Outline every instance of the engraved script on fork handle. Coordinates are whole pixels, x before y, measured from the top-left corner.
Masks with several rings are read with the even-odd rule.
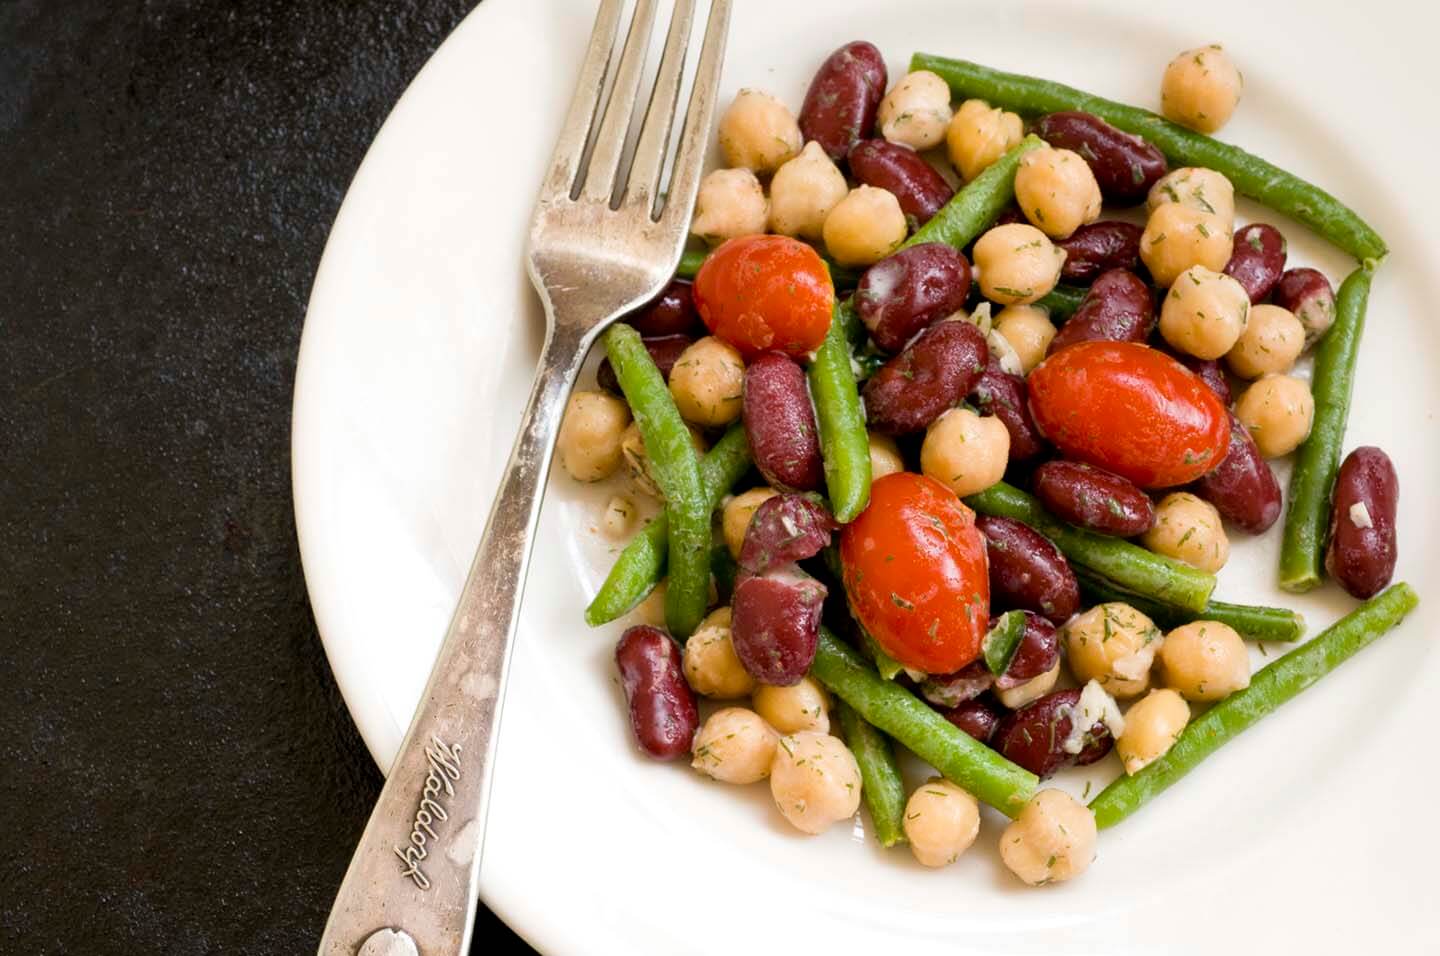
[[[320,956],[435,956],[464,952],[472,927],[497,720],[503,701],[507,666],[531,551],[532,539],[563,409],[591,339],[571,323],[552,323],[517,438],[440,653],[409,729],[342,884],[321,942]]]

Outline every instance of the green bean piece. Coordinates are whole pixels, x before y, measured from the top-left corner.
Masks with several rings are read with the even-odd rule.
[[[861,774],[863,796],[870,814],[876,838],[882,847],[889,848],[904,842],[903,819],[906,797],[904,785],[891,743],[883,733],[866,722],[846,703],[838,701],[834,709],[844,739],[855,758]]]
[[[1172,166],[1197,166],[1219,171],[1231,181],[1237,192],[1250,197],[1311,227],[1321,236],[1362,261],[1382,258],[1388,250],[1384,241],[1359,215],[1322,189],[1242,149],[1188,129],[1147,110],[1126,105],[1047,80],[995,70],[972,62],[919,53],[912,58],[910,70],[930,70],[943,78],[960,99],[980,98],[995,106],[1032,116],[1070,110],[1088,111],[1123,131],[1140,136],[1162,150]]]
[[[1087,603],[1094,604],[1113,602],[1127,603],[1152,619],[1158,626],[1167,631],[1195,620],[1214,621],[1228,625],[1242,636],[1251,640],[1273,642],[1292,642],[1304,635],[1305,625],[1304,617],[1298,612],[1284,608],[1242,605],[1210,600],[1199,613],[1135,594],[1119,587],[1087,568],[1077,565],[1073,569]]]
[[[928,242],[942,242],[959,249],[966,247],[988,228],[1013,200],[1015,175],[1024,154],[1046,144],[1032,133],[958,191],[927,223],[919,228],[900,248]]]
[[[1089,289],[1063,285],[1057,285],[1053,290],[1035,303],[1037,306],[1047,309],[1052,317],[1062,321],[1072,316],[1078,309]]]
[[[731,601],[739,569],[738,564],[730,552],[727,544],[717,536],[717,542],[711,547],[710,558],[711,573],[715,583],[718,600],[721,605],[728,605]]]
[[[1395,584],[1363,604],[1309,642],[1284,655],[1254,674],[1248,687],[1224,699],[1188,725],[1167,753],[1133,775],[1120,777],[1104,789],[1090,805],[1100,829],[1115,825],[1189,772],[1207,756],[1327,674],[1396,625],[1418,604],[1418,597],[1407,583]]]
[[[1363,265],[1344,280],[1336,297],[1336,322],[1316,347],[1311,384],[1314,406],[1312,432],[1299,448],[1291,476],[1279,565],[1279,587],[1294,593],[1309,591],[1321,583],[1332,492],[1341,459],[1355,372],[1373,272]]]
[[[1092,570],[1125,590],[1197,613],[1204,610],[1216,582],[1214,576],[1183,563],[1149,551],[1123,539],[1101,535],[1070,525],[1048,513],[1033,496],[1004,482],[1000,482],[986,490],[966,498],[965,502],[977,512],[1020,521],[1050,538],[1072,563]]]
[[[604,337],[607,354],[638,426],[656,481],[667,499],[669,584],[666,593],[666,625],[673,635],[683,640],[696,628],[706,612],[709,590],[710,512],[701,482],[698,459],[687,427],[673,401],[665,380],[649,355],[638,332],[622,322],[608,329]]]
[[[708,249],[688,249],[683,252],[676,269],[675,277],[687,280],[693,280],[708,255]]]
[[[815,408],[828,495],[834,517],[842,524],[852,521],[868,505],[871,479],[868,437],[848,342],[837,310],[836,316],[808,369],[808,379]]]
[[[688,249],[682,255],[675,272],[675,277],[692,281],[710,252],[706,249]],[[852,268],[840,265],[822,254],[824,260],[836,288],[850,289],[854,287],[863,273]]]
[[[1011,610],[1000,615],[994,627],[989,630],[982,641],[982,656],[988,669],[996,676],[1002,676],[1008,668],[1023,638],[1026,628],[1026,617],[1022,611]]]
[[[1035,792],[1039,779],[968,735],[899,684],[883,679],[858,652],[838,639],[823,627],[811,673],[840,699],[855,709],[864,720],[881,730],[937,769],[941,774],[976,797],[1013,818]]]
[[[668,508],[637,533],[622,552],[585,613],[586,622],[593,627],[611,622],[631,610],[645,598],[665,574],[669,524]],[[702,490],[710,512],[750,468],[751,460],[748,442],[742,425],[736,422],[700,460],[699,468]],[[711,566],[715,567],[715,556],[711,554]]]

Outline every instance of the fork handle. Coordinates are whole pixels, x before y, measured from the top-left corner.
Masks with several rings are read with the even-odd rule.
[[[585,355],[585,337],[552,325],[511,455],[441,649],[420,702],[337,895],[319,946],[320,956],[456,956],[466,953],[472,929],[498,716],[502,705],[509,657],[531,551],[533,535],[565,402]]]

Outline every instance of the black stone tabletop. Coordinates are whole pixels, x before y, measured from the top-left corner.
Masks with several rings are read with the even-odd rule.
[[[297,350],[310,286],[334,215],[368,144],[409,81],[473,4],[462,0],[3,0],[0,4],[0,952],[8,954],[313,954],[332,898],[382,781],[336,692],[310,613],[297,548],[290,490],[290,411]],[[481,908],[474,953],[525,950],[498,919]]]

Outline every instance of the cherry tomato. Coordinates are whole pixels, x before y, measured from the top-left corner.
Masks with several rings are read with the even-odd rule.
[[[874,482],[868,507],[841,532],[843,575],[853,613],[883,649],[906,667],[936,674],[951,674],[978,659],[989,618],[989,583],[985,540],[975,526],[975,514],[946,486],[928,476],[898,471]]]
[[[1107,469],[1145,488],[1163,488],[1192,482],[1220,464],[1228,451],[1229,423],[1225,407],[1202,379],[1168,355],[1137,342],[1088,341],[1069,346],[1046,358],[1028,377],[1030,408],[1037,426],[1065,457]]]
[[[830,325],[835,301],[833,285],[825,263],[811,246],[797,240],[779,235],[754,235],[727,240],[705,259],[693,283],[694,302],[704,323],[713,334],[738,349],[747,360],[771,349],[797,357],[807,356],[820,346]]]

